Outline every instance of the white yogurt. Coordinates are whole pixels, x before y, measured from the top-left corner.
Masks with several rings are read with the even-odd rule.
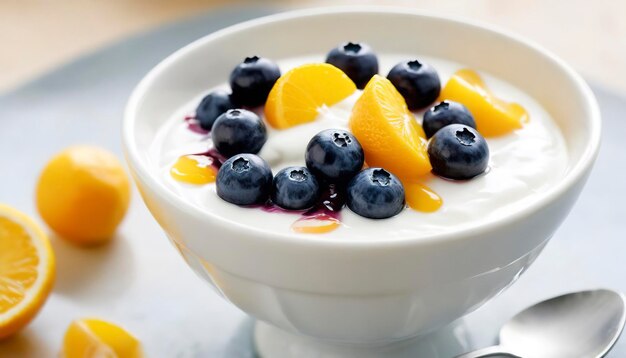
[[[487,139],[490,151],[489,173],[468,181],[454,182],[435,177],[424,183],[443,198],[443,206],[435,213],[421,213],[408,208],[393,218],[381,220],[366,219],[355,214],[346,208],[342,211],[342,227],[321,236],[342,240],[365,239],[377,240],[389,238],[418,237],[461,229],[477,222],[507,215],[522,208],[537,194],[543,192],[561,180],[567,169],[567,150],[562,134],[547,112],[532,98],[517,88],[486,73],[481,74],[487,85],[498,97],[521,104],[529,114],[530,120],[523,128],[501,137]],[[301,215],[288,213],[272,213],[253,208],[244,208],[225,202],[216,195],[215,184],[194,185],[177,182],[168,172],[179,156],[206,151],[211,145],[210,137],[189,131],[183,117],[193,112],[203,94],[199,96],[175,112],[159,131],[150,149],[153,172],[168,188],[188,202],[202,210],[224,219],[270,232],[300,236],[312,235],[292,232],[291,225]],[[283,130],[275,130],[268,126],[268,139],[260,154],[271,165],[274,172],[291,165],[304,165],[304,151],[309,140],[319,131],[329,128],[347,128],[352,106],[361,94],[358,92],[331,108],[322,108],[316,121]],[[443,86],[453,72],[465,66],[444,60],[420,56],[421,60],[437,68]],[[414,57],[410,55],[391,55],[379,57],[381,74],[386,74],[395,63]],[[283,73],[297,65],[323,61],[322,57],[293,58],[278,62]],[[416,118],[421,121],[422,113],[417,113]]]

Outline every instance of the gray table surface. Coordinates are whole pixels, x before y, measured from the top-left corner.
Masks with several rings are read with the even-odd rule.
[[[218,297],[189,270],[171,247],[135,192],[131,208],[115,242],[106,246],[88,250],[75,248],[53,236],[52,241],[58,261],[57,281],[51,298],[32,324],[17,336],[0,344],[0,357],[56,357],[60,348],[63,333],[71,320],[80,317],[99,316],[122,324],[140,337],[150,357],[254,357],[251,339],[252,320]],[[89,143],[105,146],[121,157],[120,124],[125,103],[131,91],[145,73],[171,52],[191,41],[230,24],[271,13],[271,8],[227,8],[208,13],[137,36],[79,59],[24,86],[0,97],[0,201],[36,216],[33,195],[38,172],[52,154],[70,144]],[[493,343],[500,325],[516,312],[534,302],[568,291],[602,287],[626,291],[624,264],[626,216],[626,171],[624,165],[626,122],[626,100],[594,85],[603,112],[604,130],[602,149],[593,173],[580,199],[563,225],[533,266],[507,291],[464,319],[465,339],[450,344],[465,344],[476,347]],[[626,357],[626,338],[617,344],[610,357]]]

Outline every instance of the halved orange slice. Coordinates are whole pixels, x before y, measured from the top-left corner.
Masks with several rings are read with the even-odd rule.
[[[355,92],[356,86],[348,76],[335,66],[324,63],[316,63],[299,66],[289,71],[279,78],[273,87],[268,97],[265,107],[265,118],[270,125],[277,129],[284,129],[315,120],[320,107],[333,105],[341,101]]]
[[[68,328],[64,338],[62,356],[64,358],[85,358],[89,357],[124,358],[140,358],[144,356],[141,344],[134,336],[122,328],[112,323],[97,319],[91,318],[89,319],[82,319],[73,321]]]
[[[186,183],[199,185],[216,182],[217,170],[212,167],[212,159],[206,156],[198,155],[184,155],[179,158],[170,170],[170,175],[176,180]]]
[[[414,180],[431,171],[431,167],[427,152],[427,141],[423,130],[407,107],[405,100],[389,80],[376,74],[366,86],[361,96],[357,101],[353,109],[349,124],[352,133],[357,137],[365,152],[365,160],[370,167],[383,167],[404,180]]]
[[[0,204],[0,339],[10,336],[26,326],[35,316],[45,302],[53,286],[55,267],[54,256],[47,236],[34,221],[25,215],[10,207]]]
[[[462,69],[453,74],[440,93],[440,100],[451,100],[461,103],[467,107],[475,119],[478,131],[485,137],[492,137],[506,134],[514,130],[522,127],[524,123],[528,121],[529,117],[527,112],[520,104],[505,101],[497,97],[489,90],[479,74],[472,70],[468,69]]]

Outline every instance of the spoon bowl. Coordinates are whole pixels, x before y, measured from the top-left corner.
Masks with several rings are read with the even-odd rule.
[[[503,326],[500,332],[500,345],[486,348],[463,355],[457,358],[471,358],[501,356],[532,358],[569,358],[573,357],[596,358],[605,356],[617,341],[624,327],[626,320],[626,298],[621,294],[607,289],[601,289],[565,294],[536,304],[519,313]]]
[[[511,319],[500,331],[500,344],[519,354],[524,357],[548,357],[552,358],[569,357],[602,357],[607,353],[617,340],[624,326],[626,318],[625,300],[623,295],[613,291],[601,289],[602,290],[585,291],[562,295],[539,303],[521,312]]]

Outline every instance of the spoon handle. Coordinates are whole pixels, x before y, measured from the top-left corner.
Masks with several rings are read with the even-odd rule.
[[[523,358],[519,356],[510,352],[501,346],[491,346],[460,355],[454,358],[472,358],[495,357],[502,357]]]

